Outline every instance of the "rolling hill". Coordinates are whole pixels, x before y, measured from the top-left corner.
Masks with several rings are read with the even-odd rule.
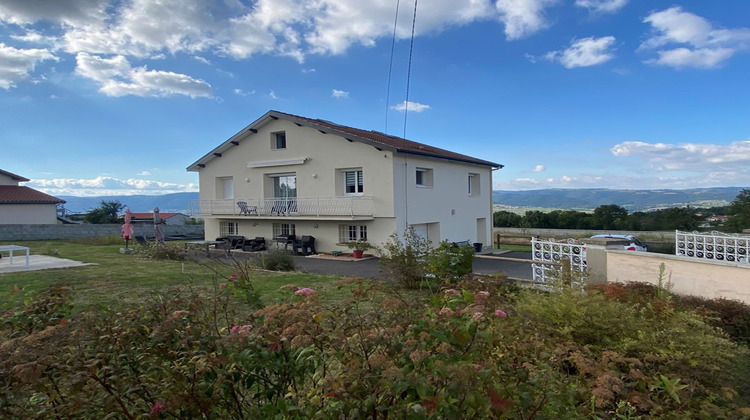
[[[623,207],[631,211],[645,211],[671,207],[683,207],[687,206],[698,207],[724,206],[734,200],[743,187],[721,187],[717,188],[701,188],[681,190],[627,190],[605,189],[547,189],[523,191],[493,191],[493,203],[513,207],[539,207],[555,209],[586,210],[591,210],[601,205],[615,204]]]

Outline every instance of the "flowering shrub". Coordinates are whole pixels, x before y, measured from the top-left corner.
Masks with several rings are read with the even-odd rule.
[[[663,306],[635,305],[611,300],[600,292],[569,289],[554,294],[518,289],[497,278],[472,279],[432,294],[412,292],[403,296],[389,284],[346,279],[351,298],[331,303],[313,289],[289,285],[281,289],[288,297],[283,303],[257,308],[240,305],[233,289],[240,276],[206,295],[176,291],[154,297],[140,306],[117,312],[99,307],[74,315],[66,322],[40,325],[21,336],[5,333],[0,344],[0,417],[49,419],[152,418],[295,418],[439,418],[741,418],[750,416],[750,392],[742,385],[747,373],[748,350],[729,341],[694,314]]]

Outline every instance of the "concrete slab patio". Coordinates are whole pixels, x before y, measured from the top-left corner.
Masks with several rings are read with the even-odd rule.
[[[91,265],[96,265],[94,264],[42,255],[35,255],[31,254],[29,258],[29,265],[25,266],[25,256],[15,256],[12,264],[10,264],[9,258],[5,257],[0,260],[0,274],[39,270],[50,269],[75,267]]]

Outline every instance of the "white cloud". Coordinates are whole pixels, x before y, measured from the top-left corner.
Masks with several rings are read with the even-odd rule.
[[[641,44],[640,49],[644,50],[655,49],[658,57],[646,61],[650,63],[678,68],[688,67],[705,68],[715,68],[720,66],[738,51],[746,50],[750,45],[750,28],[724,29],[717,29],[706,19],[692,13],[683,11],[681,7],[677,6],[661,11],[652,13],[644,19],[644,23],[649,23],[652,28],[653,35]]]
[[[238,89],[234,89],[233,92],[234,93],[240,96],[248,96],[253,95],[257,92],[254,90],[250,91],[246,91],[236,88]]]
[[[416,102],[408,101],[404,101],[391,107],[393,110],[401,111],[422,112],[430,108],[430,105],[421,104]]]
[[[79,75],[97,82],[100,86],[100,91],[108,96],[124,96],[129,95],[149,97],[158,97],[174,95],[184,95],[192,98],[201,97],[212,97],[212,90],[209,84],[201,80],[194,79],[186,75],[166,71],[148,70],[144,67],[132,68],[125,56],[116,56],[108,59],[85,53],[79,53],[76,58],[77,65],[75,72]]]
[[[347,98],[349,97],[349,93],[350,92],[341,90],[335,89],[333,89],[331,95],[332,97],[337,98]]]
[[[551,51],[544,56],[548,60],[558,62],[567,68],[585,67],[599,65],[611,60],[615,56],[612,52],[615,39],[612,35],[598,38],[589,37],[575,40],[572,41],[570,47],[561,51]]]
[[[662,174],[661,177],[672,180],[673,188],[686,188],[698,186],[743,185],[750,183],[750,139],[726,144],[699,144],[689,143],[683,144],[649,143],[633,141],[620,143],[609,149],[613,155],[620,158],[635,159],[643,160],[651,170]],[[647,186],[652,181],[645,181]]]
[[[120,179],[103,176],[90,179],[33,179],[25,185],[52,195],[96,196],[113,195],[132,195],[136,194],[157,195],[181,192],[193,192],[198,191],[198,184],[180,184],[140,179]]]
[[[27,24],[42,20],[73,25],[102,20],[106,19],[106,8],[110,2],[109,0],[56,0],[52,1],[34,0],[3,0],[0,4],[0,20],[15,24]]]
[[[576,0],[575,4],[576,6],[588,9],[596,13],[613,13],[619,10],[627,4],[629,0]]]
[[[557,0],[497,0],[495,6],[500,15],[500,20],[505,26],[505,34],[508,40],[519,39],[530,35],[548,27],[549,25],[544,15],[545,9],[557,3]]]
[[[17,49],[0,43],[0,88],[8,89],[16,85],[14,83],[28,79],[38,63],[45,60],[53,60],[57,61],[57,58],[49,51],[45,49]]]
[[[136,175],[140,176],[151,176],[152,174],[148,171],[142,171]]]
[[[536,165],[533,169],[532,171],[535,172],[543,172],[547,169],[545,165]]]

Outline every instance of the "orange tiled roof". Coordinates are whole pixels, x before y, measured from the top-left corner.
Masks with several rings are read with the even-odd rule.
[[[52,204],[65,203],[65,200],[60,199],[25,186],[0,185],[0,204]]]
[[[204,166],[208,162],[221,155],[225,151],[236,145],[246,135],[247,131],[256,132],[258,128],[273,119],[282,119],[293,122],[298,125],[314,128],[323,133],[329,133],[343,137],[350,141],[363,142],[379,149],[384,149],[399,153],[410,154],[439,159],[444,159],[502,169],[503,165],[496,163],[424,144],[376,131],[370,131],[337,124],[329,121],[304,117],[272,110],[268,112],[249,126],[239,132],[191,165],[187,169],[191,171],[195,171]]]

